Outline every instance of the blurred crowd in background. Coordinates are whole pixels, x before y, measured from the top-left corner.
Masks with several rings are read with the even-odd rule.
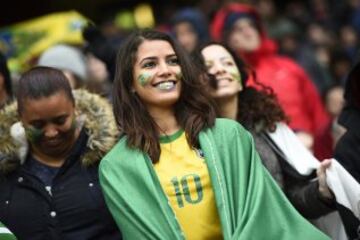
[[[210,32],[216,14],[221,6],[232,1],[208,0],[186,5],[174,2],[162,3],[161,13],[157,10],[158,6],[150,3],[140,3],[133,7],[113,10],[114,14],[103,16],[101,21],[96,22],[84,14],[75,10],[53,13],[0,28],[0,50],[8,61],[14,89],[20,74],[34,65],[46,65],[65,69],[69,75],[73,75],[73,87],[85,87],[92,91],[111,98],[111,86],[115,68],[116,51],[126,36],[136,28],[152,28],[170,33],[180,41],[185,48],[191,52],[202,43],[211,40],[213,36]],[[320,160],[332,156],[332,150],[337,140],[345,130],[337,124],[336,120],[343,106],[344,80],[352,67],[357,62],[359,42],[360,24],[360,0],[339,1],[325,0],[312,0],[306,1],[292,0],[281,3],[273,0],[254,0],[252,1],[236,1],[252,4],[256,8],[265,27],[265,31],[271,39],[275,40],[278,53],[293,59],[304,69],[317,89],[331,121],[323,130],[318,130],[314,137],[317,141],[311,146]],[[187,21],[188,26],[179,24]],[[316,144],[321,141],[321,145]]]
[[[183,48],[192,58],[194,66],[198,68],[199,84],[205,82],[216,85],[212,90],[216,91],[220,80],[215,78],[215,63],[205,59],[204,46],[212,42],[220,42],[225,46],[228,53],[240,58],[245,72],[237,71],[238,89],[231,93],[237,103],[241,102],[249,87],[254,94],[260,89],[266,93],[264,98],[248,96],[247,106],[234,105],[235,116],[221,116],[235,119],[242,123],[248,123],[254,135],[267,131],[275,131],[268,122],[286,122],[305,146],[321,161],[335,156],[358,182],[360,178],[360,167],[358,159],[358,149],[347,142],[339,146],[346,154],[342,160],[340,154],[336,155],[337,141],[346,135],[350,140],[359,139],[358,120],[352,118],[354,125],[346,125],[346,110],[359,113],[359,89],[358,79],[359,69],[360,0],[290,0],[286,1],[264,0],[233,1],[219,0],[201,0],[192,2],[175,2],[169,1],[149,2],[140,2],[133,5],[119,3],[116,8],[102,13],[99,7],[96,20],[76,8],[66,10],[56,11],[0,27],[0,109],[15,99],[13,94],[19,88],[22,74],[36,66],[52,67],[62,71],[69,81],[72,89],[86,89],[103,97],[111,103],[113,95],[113,85],[115,73],[120,71],[116,65],[123,56],[117,58],[118,50],[130,33],[137,29],[153,29],[167,33],[177,40]],[[346,226],[349,236],[359,237],[359,220],[353,217]],[[333,209],[333,195],[323,201],[332,208],[323,210],[314,205],[310,210],[320,212],[316,218]],[[218,102],[225,103],[229,98],[225,92],[222,99],[214,97]],[[234,78],[234,73],[229,70],[228,74]],[[295,196],[296,201],[304,198]],[[354,146],[358,146],[358,142],[353,141]],[[265,152],[264,158],[271,156]],[[274,108],[266,107],[270,103]],[[219,104],[218,108],[226,106]]]

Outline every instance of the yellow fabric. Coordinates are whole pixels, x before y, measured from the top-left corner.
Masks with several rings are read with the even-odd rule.
[[[222,239],[221,227],[214,196],[206,163],[204,159],[200,156],[200,152],[189,147],[184,132],[178,138],[167,143],[161,143],[161,152],[160,161],[154,167],[163,189],[167,196],[182,229],[187,239],[191,240],[214,239]]]
[[[39,56],[43,51],[57,43],[79,44],[83,44],[82,29],[89,20],[78,12],[74,11],[66,11],[62,12],[54,13],[35,18],[6,27],[0,29],[0,50],[6,54],[9,58],[9,68],[14,72],[20,72],[25,71],[32,65],[31,61]]]

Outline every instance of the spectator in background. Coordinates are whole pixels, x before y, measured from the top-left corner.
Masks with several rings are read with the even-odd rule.
[[[85,54],[86,58],[86,62],[88,71],[88,77],[86,87],[86,89],[93,93],[95,93],[109,100],[111,99],[112,80],[111,82],[109,78],[111,76],[110,75],[106,66],[104,62],[98,58],[93,54],[90,51]]]
[[[62,70],[68,79],[72,88],[75,89],[80,88],[85,86],[88,76],[86,61],[85,55],[77,48],[73,46],[63,44],[59,44],[51,47],[44,51],[39,57],[37,65],[40,66],[46,66],[56,68]]]
[[[203,61],[207,68],[207,72],[210,76],[207,84],[207,88],[215,100],[219,117],[229,118],[237,121],[253,134],[256,149],[264,165],[298,211],[305,217],[309,219],[314,219],[327,214],[335,210],[334,201],[327,185],[318,180],[313,180],[314,176],[310,174],[307,176],[302,175],[293,167],[287,161],[288,157],[281,151],[279,146],[271,140],[269,133],[277,131],[277,124],[281,123],[285,124],[287,119],[271,90],[256,82],[256,86],[262,86],[261,91],[246,85],[248,70],[242,61],[237,57],[235,53],[226,47],[218,43],[211,43],[203,46],[200,50],[203,57]],[[320,179],[325,177],[325,164],[320,169],[318,177]]]
[[[261,164],[251,136],[239,123],[229,119],[216,119],[214,110],[206,93],[199,81],[199,73],[185,51],[170,36],[158,31],[137,31],[126,39],[118,53],[117,68],[114,84],[114,112],[117,123],[124,135],[110,152],[102,159],[100,167],[100,181],[109,208],[126,239],[269,239],[287,240],[292,239],[306,239],[319,240],[328,238],[300,216],[286,199],[271,177]]]
[[[12,81],[9,69],[7,64],[7,60],[5,56],[0,52],[0,109],[3,107],[12,100],[13,93],[12,92]]]
[[[321,46],[308,43],[303,37],[300,31],[295,24],[289,24],[286,28],[282,29],[282,33],[278,36],[277,41],[279,45],[279,52],[283,55],[292,58],[304,68],[311,78],[317,89],[320,95],[322,95],[326,89],[332,85],[333,81],[330,70],[330,54],[326,47]]]
[[[358,58],[359,43],[359,39],[358,34],[354,28],[355,27],[353,27],[349,25],[345,25],[340,28],[339,33],[339,48],[350,58],[352,63],[355,63],[357,56]]]
[[[85,49],[86,53],[93,55],[96,59],[101,61],[106,66],[108,78],[112,83],[115,73],[116,55],[117,51],[117,47],[101,32],[99,28],[93,25],[89,24],[88,26],[84,28],[82,34],[85,41]]]
[[[171,21],[171,32],[183,47],[190,53],[194,51],[199,45],[208,41],[209,40],[209,36],[208,23],[205,15],[201,11],[194,8],[184,8],[175,13],[175,15]]]
[[[336,147],[335,152],[335,158],[353,175],[356,180],[360,183],[360,125],[360,62],[353,67],[346,80],[345,93],[345,105],[339,117],[339,124],[345,127],[347,131],[339,141]]]
[[[327,127],[320,131],[315,135],[314,154],[317,159],[321,160],[334,157],[334,150],[337,143],[339,139],[345,132],[345,128],[338,124],[338,118],[341,112],[344,105],[343,95],[344,91],[343,86],[338,84],[330,87],[326,90],[323,97],[326,109],[331,119]]]
[[[331,57],[330,66],[331,72],[334,79],[335,83],[337,83],[344,86],[346,78],[351,69],[352,64],[353,66],[352,60],[347,54],[343,52],[339,49],[337,49],[331,53]]]
[[[121,235],[107,208],[99,185],[98,174],[98,166],[101,158],[116,142],[118,133],[109,103],[94,94],[90,94],[84,90],[78,90],[72,91],[68,80],[60,70],[48,67],[36,67],[23,74],[19,81],[19,86],[17,90],[17,103],[6,106],[0,113],[0,219],[19,239],[35,240],[42,239],[56,240],[61,239],[73,240],[86,239],[121,240]]]
[[[335,149],[335,157],[360,184],[360,62],[358,62],[350,72],[346,80],[345,91],[345,106],[340,114],[338,122],[346,128],[346,132],[339,140]],[[360,221],[347,209],[340,206],[339,212],[342,217],[346,231],[350,239],[360,239]]]
[[[325,111],[319,95],[314,85],[302,68],[291,59],[278,55],[275,43],[267,37],[257,13],[254,8],[249,5],[236,3],[231,3],[224,6],[215,16],[211,26],[211,33],[215,40],[222,41],[239,54],[248,64],[254,68],[259,82],[272,88],[278,99],[280,104],[290,119],[289,125],[297,134],[300,139],[308,148],[312,148],[314,139],[314,134],[320,129],[324,128],[329,123],[329,117]],[[252,79],[248,79],[251,85]]]

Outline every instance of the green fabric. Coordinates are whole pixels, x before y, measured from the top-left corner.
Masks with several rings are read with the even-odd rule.
[[[180,137],[184,131],[185,130],[181,129],[179,130],[173,134],[171,135],[163,135],[159,137],[159,142],[162,143],[168,143],[172,142]]]
[[[214,191],[222,227],[224,239],[256,240],[265,239],[287,240],[292,239],[310,239],[314,240],[329,239],[296,212],[280,189],[263,166],[255,149],[251,135],[236,122],[228,119],[218,119],[214,127],[202,132],[199,136],[200,145],[205,155]],[[162,189],[151,162],[147,155],[135,149],[128,148],[125,136],[118,143],[103,159],[100,164],[100,182],[109,208],[123,234],[124,239],[184,239],[181,229]]]
[[[0,221],[0,240],[16,240],[17,238],[12,234],[8,228],[6,228]]]

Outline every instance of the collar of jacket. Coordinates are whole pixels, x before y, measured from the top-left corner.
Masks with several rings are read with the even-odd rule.
[[[73,94],[74,94],[76,105],[76,113],[80,116],[84,116],[84,127],[88,136],[87,149],[86,153],[82,156],[81,161],[84,166],[88,166],[100,161],[103,156],[110,150],[117,141],[119,133],[117,129],[111,106],[106,100],[95,94],[90,93],[85,90],[74,90]],[[23,163],[28,151],[27,142],[20,143],[19,140],[14,138],[10,131],[11,127],[19,121],[16,102],[13,102],[0,111],[0,173],[8,173],[14,171]],[[24,136],[20,136],[20,138],[24,138]]]

